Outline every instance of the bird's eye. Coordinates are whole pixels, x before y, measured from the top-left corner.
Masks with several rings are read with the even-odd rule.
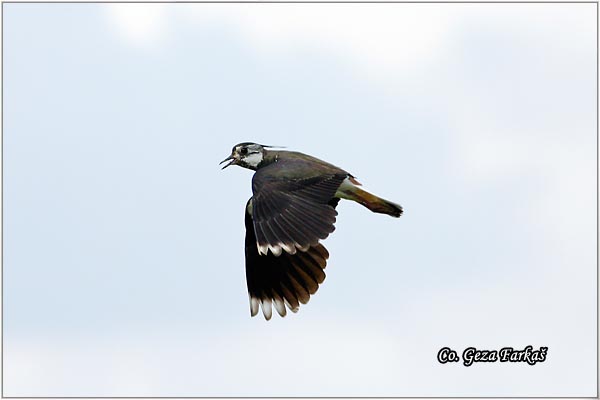
[[[240,149],[240,153],[243,155],[246,155],[248,153],[248,149],[245,147],[244,147]]]

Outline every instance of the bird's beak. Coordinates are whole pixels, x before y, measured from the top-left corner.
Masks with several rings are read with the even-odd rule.
[[[232,154],[218,164],[220,165],[228,161],[230,162],[226,164],[226,165],[221,168],[224,169],[231,165],[236,163],[236,159],[235,159]]]

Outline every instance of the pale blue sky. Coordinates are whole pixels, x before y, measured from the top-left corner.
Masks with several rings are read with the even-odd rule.
[[[4,4],[4,396],[595,396],[596,383],[596,4],[153,4]],[[369,190],[404,205],[405,215],[400,220],[373,214],[356,204],[341,203],[336,232],[324,242],[331,253],[325,283],[300,313],[267,321],[249,316],[243,257],[243,208],[251,193],[251,172],[233,167],[222,172],[217,164],[242,140],[281,145],[323,158],[353,173]],[[439,365],[435,356],[441,347],[521,348],[528,345],[549,347],[548,362],[536,365]]]

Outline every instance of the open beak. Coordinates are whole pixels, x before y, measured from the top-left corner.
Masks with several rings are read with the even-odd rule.
[[[225,159],[218,164],[220,165],[228,161],[229,161],[227,164],[222,167],[222,170],[233,164],[235,164],[236,161],[235,158],[231,155]]]

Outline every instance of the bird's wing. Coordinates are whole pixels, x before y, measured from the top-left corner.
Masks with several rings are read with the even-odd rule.
[[[278,257],[284,249],[288,254],[295,254],[298,249],[305,251],[311,246],[315,246],[321,239],[325,239],[334,229],[337,213],[331,202],[335,200],[334,196],[341,183],[349,175],[345,172],[321,173],[311,177],[289,178],[283,178],[279,176],[276,163],[257,171],[253,178],[253,220],[259,254],[266,254],[269,250]]]
[[[264,317],[269,320],[272,314],[272,304],[282,317],[286,315],[286,306],[293,312],[297,311],[300,303],[305,304],[309,301],[310,295],[314,294],[325,278],[324,270],[329,254],[325,247],[320,244],[310,247],[304,252],[298,252],[294,255],[284,253],[278,257],[270,253],[266,255],[260,255],[257,249],[252,214],[251,198],[246,205],[245,219],[246,235],[245,242],[246,276],[250,302],[251,316],[258,314],[259,304],[262,309]]]

